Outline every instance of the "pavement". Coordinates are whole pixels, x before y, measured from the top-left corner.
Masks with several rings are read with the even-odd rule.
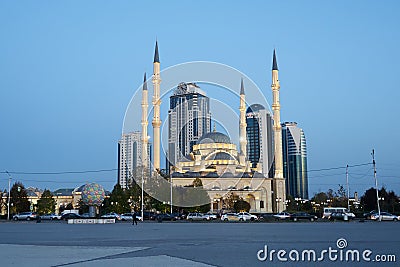
[[[43,223],[27,222],[8,222],[0,223],[0,266],[133,266],[137,267],[146,266],[303,266],[400,266],[400,222],[335,222],[331,223],[311,222],[254,223],[188,222],[145,222],[133,227],[131,223],[118,223],[107,225],[72,225],[62,222],[41,221]],[[358,261],[345,261],[346,250],[357,250],[361,253],[367,249],[372,251],[371,261],[367,262],[362,259]],[[299,261],[288,259],[284,261],[278,260],[278,250],[285,250],[287,259],[290,251],[300,251]],[[322,261],[318,261],[321,250],[337,249],[338,258],[332,262],[326,255]],[[316,260],[301,260],[301,252],[315,249],[317,253]],[[396,261],[376,262],[374,255],[394,255]],[[346,246],[338,248],[340,239],[344,240]],[[267,257],[274,250],[272,257],[265,258],[264,250],[267,246]]]

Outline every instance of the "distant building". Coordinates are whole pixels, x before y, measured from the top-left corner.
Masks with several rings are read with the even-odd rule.
[[[118,184],[124,189],[128,187],[131,182],[131,180],[136,172],[142,165],[141,157],[142,153],[143,145],[141,132],[137,131],[123,134],[118,143]],[[147,147],[148,155],[150,155],[150,146],[148,143]],[[148,163],[147,166],[150,166],[150,157],[147,158]]]
[[[303,130],[297,126],[297,123],[293,122],[286,122],[282,124],[282,138],[283,148],[284,176],[286,179],[286,185],[287,193],[296,198],[308,199],[308,184],[307,161],[306,139]]]
[[[256,170],[261,173],[263,173],[267,177],[273,177],[273,149],[274,151],[273,142],[273,133],[272,124],[273,126],[272,118],[270,112],[265,109],[265,107],[259,104],[254,104],[247,108],[246,115],[246,122],[247,126],[246,130],[247,134],[247,151],[248,159],[252,164],[251,168]]]
[[[205,92],[200,89],[201,88],[194,83],[180,83],[170,98],[170,108],[168,114],[168,123],[169,127],[168,134],[168,149],[167,170],[169,166],[174,165],[183,157],[189,155],[192,151],[194,146],[201,136],[211,131],[211,115],[209,106],[210,102]]]

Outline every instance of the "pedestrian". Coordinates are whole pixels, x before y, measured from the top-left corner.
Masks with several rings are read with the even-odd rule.
[[[132,225],[136,225],[135,224],[137,225],[137,219],[136,214],[134,211],[132,214],[132,221],[133,219]]]

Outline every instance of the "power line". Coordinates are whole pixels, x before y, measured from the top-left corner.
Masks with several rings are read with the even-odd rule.
[[[72,171],[54,172],[30,172],[14,171],[9,171],[8,173],[14,174],[33,175],[54,175],[71,174],[75,174],[92,173],[107,172],[116,171],[119,169],[101,169],[97,170],[93,170],[77,171]],[[2,171],[1,173],[7,173],[6,171]]]
[[[320,169],[309,170],[306,172],[312,172],[325,171],[341,169],[346,169],[346,166],[342,166],[340,167],[336,167]],[[355,167],[371,165],[373,163],[364,163],[364,164],[348,165],[349,169],[351,167]]]

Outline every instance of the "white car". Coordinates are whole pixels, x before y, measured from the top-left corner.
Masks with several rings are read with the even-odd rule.
[[[285,212],[281,212],[272,216],[277,220],[285,220],[290,218],[290,213]]]
[[[237,214],[239,218],[240,221],[246,221],[250,220],[251,221],[258,220],[258,217],[255,215],[245,212],[241,212]]]
[[[61,220],[61,215],[57,215],[53,213],[49,214],[40,215],[40,219],[43,220]]]
[[[210,212],[203,215],[208,219],[206,220],[216,220],[217,219],[217,215]]]
[[[133,220],[132,213],[123,213],[125,214],[121,214],[120,217],[122,221],[128,221]],[[140,215],[136,214],[136,219],[140,221],[142,220],[142,217]]]
[[[239,217],[238,214],[234,213],[225,213],[227,214],[223,214],[221,217],[221,220],[224,221],[239,221]]]
[[[188,214],[186,219],[190,221],[199,220],[208,220],[208,217],[205,215],[201,213],[190,213]]]
[[[121,220],[121,219],[120,215],[114,212],[110,212],[112,213],[108,213],[102,216],[101,217],[101,218],[112,219]]]
[[[380,215],[382,221],[398,221],[398,216],[391,214],[387,212],[381,212]],[[371,215],[371,220],[379,221],[379,214],[377,213]]]

